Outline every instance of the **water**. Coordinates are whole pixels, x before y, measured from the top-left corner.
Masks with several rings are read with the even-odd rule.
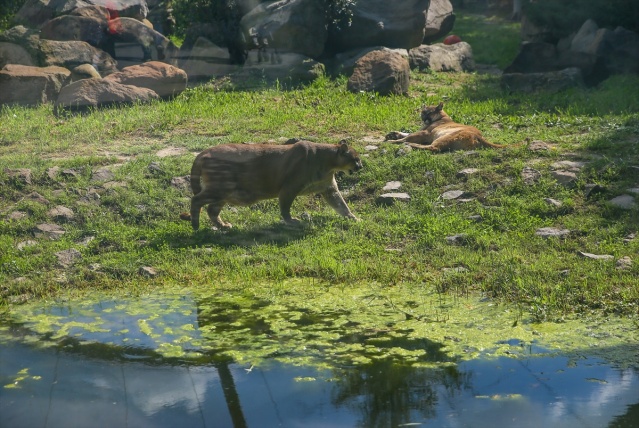
[[[420,364],[408,363],[399,358],[368,359],[366,363],[347,364],[343,358],[331,357],[333,350],[324,348],[324,361],[319,365],[316,360],[284,360],[275,352],[259,360],[259,364],[240,363],[219,350],[223,343],[239,343],[263,336],[274,336],[274,323],[256,321],[254,312],[233,308],[204,313],[202,301],[183,296],[175,299],[145,299],[140,307],[135,300],[56,305],[24,312],[20,322],[6,321],[0,341],[0,427],[258,427],[391,427],[412,426],[445,427],[639,427],[639,373],[633,368],[619,369],[591,356],[563,356],[511,338],[502,342],[520,351],[516,357],[480,357],[463,361],[452,361],[432,343],[421,342],[432,348],[428,359]],[[300,326],[328,323],[322,317],[297,318]],[[249,318],[244,323],[238,318],[240,311]],[[240,341],[239,331],[250,334]],[[282,341],[284,349],[295,349]],[[240,342],[228,342],[229,335]]]

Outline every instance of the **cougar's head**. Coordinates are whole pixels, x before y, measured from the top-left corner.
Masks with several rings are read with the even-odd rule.
[[[421,118],[424,124],[427,126],[441,119],[444,115],[443,108],[444,104],[441,102],[436,106],[423,106],[421,113]]]
[[[343,140],[339,143],[338,156],[338,169],[352,173],[361,169],[363,165],[360,158],[358,154],[354,149],[349,146],[345,140]]]

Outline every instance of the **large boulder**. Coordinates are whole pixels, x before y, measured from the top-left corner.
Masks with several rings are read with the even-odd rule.
[[[33,28],[38,28],[47,21],[55,17],[68,14],[77,9],[94,6],[100,6],[109,10],[111,17],[130,17],[140,20],[145,19],[148,13],[148,8],[146,0],[26,0],[15,16],[17,23]]]
[[[441,38],[450,32],[453,28],[456,16],[453,12],[453,7],[450,0],[430,0],[430,5],[427,12],[426,19],[426,24],[424,33],[423,44],[429,44]]]
[[[182,70],[176,67],[162,62],[152,61],[143,64],[127,67],[120,71],[107,76],[105,80],[117,83],[151,89],[161,97],[166,98],[174,96],[185,90],[187,85],[187,74]]]
[[[120,56],[115,48],[115,43],[131,43],[138,46],[142,51],[142,55],[138,62],[150,61],[148,60],[170,61],[177,52],[177,48],[168,38],[136,19],[123,17],[124,18],[116,18],[108,21],[108,37],[114,46],[114,51],[109,51],[109,46],[106,51],[118,60]]]
[[[393,52],[397,53],[407,59],[409,58],[409,51],[405,49],[391,49],[380,46],[374,46],[376,47],[371,47],[355,49],[335,55],[328,63],[330,67],[330,73],[334,76],[343,75],[348,76],[352,75],[356,64],[359,59],[370,52],[378,50]]]
[[[72,69],[83,64],[92,64],[101,75],[104,76],[117,71],[117,63],[109,54],[82,41],[63,41],[41,40],[40,45],[43,66],[50,66],[54,65]]]
[[[363,91],[368,92],[376,92],[381,95],[400,94],[406,94],[409,88],[410,68],[408,60],[398,53],[386,50],[376,50],[368,53],[359,59],[356,64],[353,73],[349,79],[347,85],[348,90],[355,93]]]
[[[316,0],[286,0],[268,3],[262,3],[241,18],[240,24],[245,37],[248,41],[248,47],[257,48],[266,41],[269,47],[282,52],[289,52],[298,53],[313,58],[317,58],[322,54],[327,38],[326,24],[321,4]]]
[[[334,53],[343,52],[353,49],[371,46],[385,46],[391,48],[401,48],[408,49],[416,47],[422,44],[426,22],[426,13],[429,8],[430,0],[406,0],[401,2],[385,0],[358,0],[353,7],[353,13],[352,24],[330,35],[326,49]]]
[[[94,108],[113,105],[124,105],[148,102],[158,99],[158,95],[150,89],[133,86],[129,85],[125,85],[104,79],[83,79],[70,84],[62,88],[54,106],[54,110],[58,114],[64,111],[77,111],[82,112]]]
[[[69,81],[71,74],[70,70],[60,67],[38,67],[8,64],[0,72],[0,104],[31,106],[55,101],[62,87]]]
[[[471,46],[465,42],[460,42],[452,45],[447,45],[440,43],[429,45],[423,45],[409,51],[409,60],[411,68],[415,68],[421,70],[429,69],[435,71],[448,71],[463,72],[476,70]]]
[[[578,68],[568,68],[563,70],[555,71],[531,73],[506,73],[501,76],[500,84],[503,89],[512,92],[522,92],[529,93],[543,90],[550,92],[558,92],[573,87],[578,87],[583,85],[582,71]]]
[[[108,32],[108,21],[106,17],[93,17],[69,15],[65,15],[50,20],[43,24],[40,33],[40,39],[60,41],[83,41],[103,50],[108,50],[108,44],[107,40]]]
[[[15,64],[22,65],[35,66],[35,62],[30,53],[23,47],[19,45],[12,43],[4,42],[0,42],[0,68],[1,68],[8,64]]]

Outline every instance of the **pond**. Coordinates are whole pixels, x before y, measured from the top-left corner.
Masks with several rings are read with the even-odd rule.
[[[529,323],[520,317],[513,323],[512,313],[502,307],[467,299],[436,303],[421,301],[430,312],[413,303],[411,315],[386,300],[375,306],[366,292],[324,290],[341,296],[345,303],[312,310],[298,302],[294,305],[284,297],[268,300],[208,293],[160,293],[144,297],[87,299],[15,307],[2,322],[0,330],[0,426],[7,427],[357,427],[435,426],[440,427],[639,427],[639,372],[634,359],[625,365],[623,355],[637,355],[636,323],[622,324],[618,327],[597,330],[592,322],[576,329],[576,324],[564,323],[565,328],[584,333],[581,339],[566,339],[552,332],[558,327]],[[485,334],[492,324],[504,326],[504,313],[509,323],[503,331],[491,332],[490,337],[502,336],[487,348],[485,339],[468,339]],[[353,312],[354,295],[361,297],[369,313],[361,305]]]

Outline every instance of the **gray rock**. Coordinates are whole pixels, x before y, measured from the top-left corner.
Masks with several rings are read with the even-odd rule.
[[[456,177],[461,178],[467,178],[471,176],[480,172],[480,169],[474,168],[466,168],[457,172]]]
[[[402,184],[400,181],[392,181],[386,183],[382,190],[387,191],[392,191],[397,190],[401,188]]]
[[[22,241],[17,244],[16,248],[21,251],[22,251],[26,248],[34,246],[38,244],[37,241],[31,240],[25,240],[27,241]]]
[[[538,182],[541,178],[541,173],[538,171],[530,167],[526,166],[522,169],[522,170],[520,175],[525,185],[533,185]]]
[[[636,207],[635,199],[633,196],[624,194],[616,197],[610,200],[609,203],[614,206],[624,209],[631,209]]]
[[[9,177],[18,182],[22,184],[26,184],[28,185],[32,184],[32,174],[31,170],[27,168],[23,168],[13,169],[6,168],[4,171]]]
[[[535,234],[538,236],[546,238],[555,237],[562,238],[568,236],[571,232],[570,230],[551,227],[544,227],[537,230]]]
[[[55,1],[45,0],[27,0],[19,10],[16,15],[15,20],[26,25],[36,27],[58,15],[68,14],[75,10],[92,6],[99,6],[107,8],[112,11],[113,16],[121,16],[130,17],[141,20],[146,18],[148,13],[148,7],[145,0],[62,0]]]
[[[620,270],[626,270],[632,268],[632,264],[633,264],[632,260],[629,256],[625,256],[617,260],[616,264],[616,268]]]
[[[423,44],[429,44],[439,39],[449,33],[453,29],[455,20],[455,15],[453,12],[453,6],[449,0],[430,0],[430,4],[427,11],[424,35]]]
[[[0,42],[0,69],[9,64],[29,66],[36,66],[36,63],[29,52],[23,47],[17,44],[6,42]]]
[[[443,193],[440,197],[441,199],[446,200],[452,200],[460,198],[465,192],[461,190],[450,190],[452,191],[447,191]]]
[[[64,110],[77,111],[85,111],[92,108],[115,105],[123,105],[148,102],[158,99],[158,95],[150,89],[121,84],[103,79],[86,79],[74,82],[62,89],[54,106],[55,111],[59,113]]]
[[[374,151],[378,150],[379,148],[378,146],[372,145],[366,145],[364,148],[367,152]]]
[[[107,167],[102,167],[92,173],[91,181],[96,182],[105,182],[114,180],[115,176],[115,175],[111,169]]]
[[[157,61],[150,61],[143,64],[126,67],[121,71],[109,75],[104,79],[116,83],[150,89],[162,98],[168,98],[177,95],[185,90],[187,86],[187,76],[186,72],[172,65]]]
[[[74,212],[70,209],[66,207],[58,205],[47,212],[47,215],[52,218],[58,220],[66,221],[70,221],[74,219]]]
[[[573,172],[578,172],[587,164],[583,162],[564,160],[562,161],[554,162],[551,166],[551,168],[556,169],[567,170]]]
[[[558,208],[562,207],[563,203],[560,201],[550,198],[545,198],[544,200],[547,204],[556,208]]]
[[[48,224],[40,224],[35,227],[34,235],[37,237],[46,238],[53,240],[59,239],[63,235],[65,234],[65,230],[58,225],[54,224]]]
[[[176,188],[180,190],[190,190],[190,176],[183,176],[179,177],[173,177],[171,180],[171,186]]]
[[[467,243],[468,239],[468,235],[466,234],[456,234],[458,235],[454,235],[446,237],[446,240],[449,244],[454,245],[463,245]]]
[[[18,221],[22,219],[27,218],[28,214],[26,212],[20,211],[12,211],[11,213],[7,214],[6,219],[9,221]]]
[[[78,250],[72,248],[72,249],[65,250],[54,253],[58,260],[58,265],[63,268],[67,268],[72,266],[83,257]]]
[[[475,70],[475,64],[471,46],[465,42],[460,42],[452,45],[447,45],[440,43],[429,45],[422,45],[409,51],[409,55],[410,67],[413,69],[439,71],[466,72]]]
[[[158,275],[158,273],[156,269],[152,267],[144,266],[139,268],[139,273],[140,275],[151,278],[159,276]]]
[[[560,170],[555,170],[550,173],[553,178],[560,184],[565,185],[571,185],[577,180],[577,176],[574,172],[570,171]]]
[[[26,199],[32,200],[33,201],[44,205],[48,205],[49,201],[37,192],[32,192],[27,195],[26,194]]]
[[[407,202],[411,200],[410,194],[404,193],[400,193],[392,192],[390,193],[386,193],[381,195],[377,197],[377,203],[381,205],[392,205],[396,202]]]

